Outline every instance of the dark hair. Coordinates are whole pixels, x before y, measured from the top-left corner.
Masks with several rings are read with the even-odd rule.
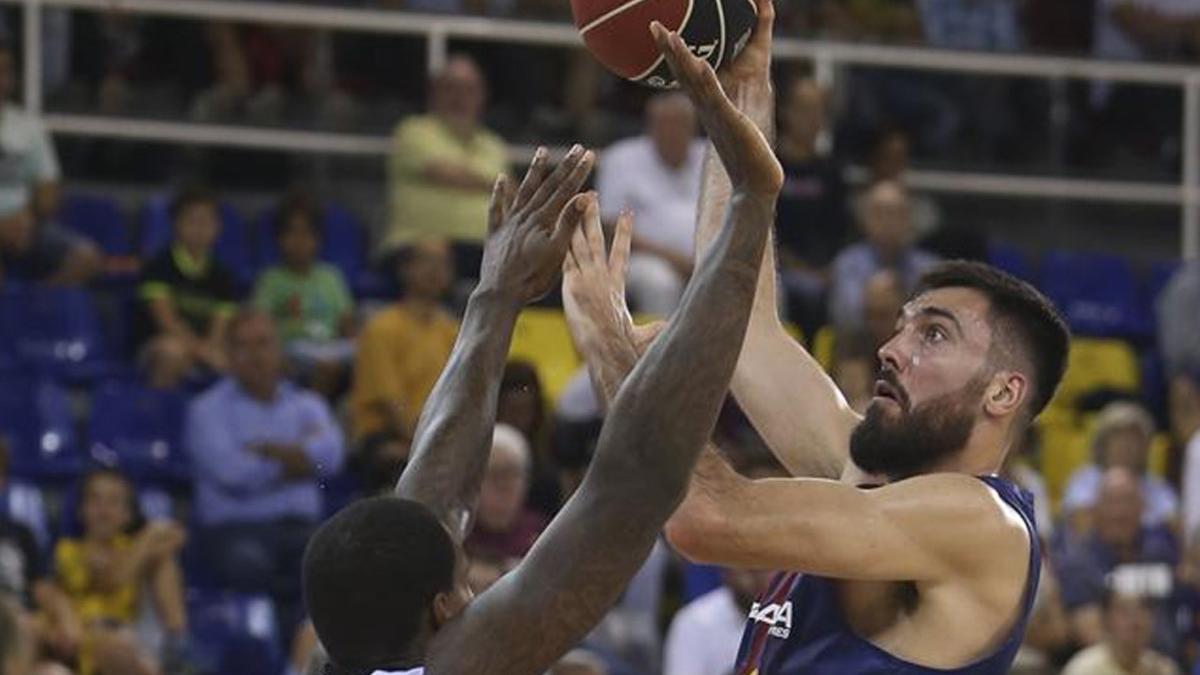
[[[990,317],[993,330],[993,348],[1000,339],[1015,344],[1016,349],[1032,369],[1029,409],[1031,420],[1044,409],[1055,393],[1064,371],[1069,347],[1070,333],[1066,323],[1052,303],[1030,284],[986,264],[958,260],[938,264],[922,275],[913,296],[941,288],[958,287],[973,289],[987,297],[990,305]]]
[[[456,562],[455,547],[445,527],[428,507],[420,503],[392,496],[369,498],[348,506],[320,527],[310,540],[304,553],[302,577],[304,601],[316,631],[332,662],[340,669],[386,667],[409,655],[429,613],[436,594],[452,589]]]
[[[124,485],[127,495],[127,507],[130,517],[129,521],[124,529],[124,534],[135,534],[145,526],[146,522],[137,499],[137,492],[131,479],[118,468],[106,466],[100,466],[89,469],[82,477],[79,484],[79,500],[76,513],[81,533],[84,529],[83,510],[88,490],[93,481],[104,478],[112,479]]]
[[[324,231],[320,210],[315,200],[306,193],[294,192],[283,199],[276,212],[272,225],[272,232],[275,239],[279,240],[291,227],[295,217],[299,216],[304,218],[319,239],[323,237]]]
[[[172,224],[176,223],[182,213],[193,205],[206,204],[216,207],[219,203],[215,193],[203,186],[197,185],[189,185],[178,191],[173,198],[169,207],[169,214]]]

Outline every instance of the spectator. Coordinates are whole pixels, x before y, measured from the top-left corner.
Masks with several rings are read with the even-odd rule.
[[[868,278],[863,291],[863,319],[866,330],[866,334],[875,350],[883,346],[895,333],[896,322],[903,307],[907,294],[899,276],[892,269],[881,269]]]
[[[285,201],[276,215],[274,233],[282,263],[265,270],[259,278],[254,292],[254,304],[273,318],[280,329],[286,352],[298,371],[310,376],[314,389],[332,398],[353,358],[355,325],[353,300],[340,270],[317,259],[322,236],[320,216],[315,204],[305,196],[297,195]]]
[[[819,155],[817,147],[819,136],[825,129],[829,95],[812,78],[797,78],[784,89],[779,115],[780,129],[777,151],[785,172],[785,182],[777,204],[776,230],[780,272],[787,294],[789,317],[800,325],[806,334],[812,334],[824,321],[824,300],[833,258],[848,240],[850,224],[843,164],[835,158]]]
[[[1010,675],[1051,675],[1058,672],[1052,665],[1064,651],[1072,647],[1069,622],[1061,598],[1059,583],[1047,560],[1042,559],[1040,581],[1036,591],[1032,612],[1029,618],[1025,636],[1010,671]]]
[[[56,225],[46,222],[37,222],[29,207],[18,203],[0,214],[0,283],[9,280],[44,283],[49,285],[68,286],[84,284],[100,270],[101,260],[98,250],[89,240]],[[5,147],[4,135],[7,125],[0,121],[0,153]],[[4,170],[3,163],[11,160],[0,155],[0,171]],[[8,111],[0,111],[0,116],[8,116]]]
[[[135,330],[135,341],[139,348],[139,356],[153,386],[169,388],[198,365],[221,373],[226,367],[225,331],[229,318],[235,310],[236,289],[232,274],[212,255],[221,225],[216,198],[204,189],[190,188],[177,195],[170,208],[173,236],[170,245],[147,263],[142,272],[138,292],[142,302]]]
[[[1133,60],[1140,61],[1176,57],[1188,50],[1200,50],[1200,7],[1188,0],[1097,0],[1095,11],[1093,49],[1095,56],[1106,59]]]
[[[1036,426],[1031,426],[1026,431],[1019,445],[1008,452],[1000,471],[1001,475],[1030,493],[1033,498],[1035,523],[1038,533],[1044,541],[1052,540],[1055,527],[1051,511],[1051,502],[1045,480],[1035,467],[1039,464],[1039,458],[1041,450],[1041,436]]]
[[[1151,649],[1151,638],[1154,625],[1154,612],[1151,599],[1110,591],[1103,595],[1103,607],[1104,639],[1078,653],[1067,665],[1063,671],[1063,675],[1124,675],[1131,672],[1140,675],[1178,675],[1180,671],[1177,665],[1169,658]]]
[[[29,206],[34,220],[39,222],[54,216],[60,205],[60,170],[53,143],[40,121],[28,115],[23,108],[12,102],[18,85],[14,50],[11,42],[0,42],[0,144],[3,151],[0,161],[0,212],[8,214]]]
[[[879,345],[871,338],[863,334],[848,334],[836,337],[834,348],[834,359],[829,373],[852,409],[864,415],[874,395],[874,385],[878,371],[875,354]]]
[[[1013,52],[1020,50],[1024,42],[1018,17],[1016,0],[981,0],[965,3],[960,0],[917,0],[925,41],[931,46],[944,49]]]
[[[633,211],[636,221],[628,270],[627,289],[636,311],[665,316],[672,312],[681,297],[684,285],[692,270],[693,236],[705,149],[704,142],[697,138],[697,121],[690,101],[681,93],[664,93],[651,98],[646,107],[646,134],[621,141],[606,150],[599,161],[597,183],[603,220],[613,223],[624,208]]]
[[[458,323],[438,304],[449,288],[453,275],[449,246],[440,241],[423,241],[403,249],[396,258],[397,275],[403,288],[402,300],[374,315],[362,331],[357,350],[350,404],[356,450],[355,464],[368,488],[380,488],[392,485],[407,458],[410,442],[425,401],[439,377],[456,339]]]
[[[890,128],[880,132],[871,149],[869,160],[870,175],[869,184],[874,184],[885,181],[895,181],[902,185],[906,184],[911,166],[911,158],[912,150],[910,137],[902,129]],[[910,217],[915,236],[919,238],[930,235],[940,227],[942,216],[938,203],[928,195],[909,192],[908,196]]]
[[[1171,378],[1169,394],[1169,407],[1172,435],[1178,447],[1183,448],[1183,473],[1181,489],[1183,496],[1183,533],[1190,542],[1200,541],[1200,455],[1200,369],[1190,374],[1181,374]]]
[[[698,598],[680,610],[672,621],[665,641],[663,675],[725,675],[735,661],[744,631],[745,618],[756,598],[764,592],[770,580],[769,572],[727,569],[722,572],[723,585]]]
[[[1200,372],[1200,340],[1195,339],[1200,333],[1200,313],[1194,310],[1200,306],[1200,261],[1185,262],[1173,275],[1157,299],[1156,308],[1158,327],[1158,341],[1169,374],[1193,370]]]
[[[195,517],[201,528],[199,538],[209,569],[221,585],[248,592],[268,592],[275,601],[283,635],[289,635],[298,615],[300,592],[300,561],[306,542],[323,512],[318,480],[336,475],[343,462],[343,435],[322,398],[282,380],[282,350],[272,319],[259,311],[247,309],[237,314],[229,324],[230,376],[219,381],[190,404],[183,440],[194,467]]]
[[[82,481],[79,519],[82,526],[82,537],[60,539],[54,552],[57,580],[69,597],[84,626],[84,637],[77,656],[81,674],[120,675],[159,674],[161,665],[182,657],[188,629],[181,572],[176,558],[186,538],[182,527],[166,520],[142,525],[138,513],[133,485],[123,474],[110,468],[91,472]],[[148,653],[133,633],[137,620],[141,589],[149,589],[166,633],[162,661]]]
[[[469,555],[490,555],[508,561],[523,558],[547,524],[544,516],[526,507],[532,464],[531,452],[526,440],[517,429],[505,424],[497,424],[494,430],[491,454],[479,495],[475,527],[463,545]]]
[[[520,432],[531,449],[532,460],[531,481],[528,505],[550,518],[556,513],[561,502],[550,443],[554,435],[553,421],[546,416],[546,407],[541,381],[534,365],[522,360],[514,360],[506,364],[498,399],[497,422],[512,426]]]
[[[1177,542],[1169,530],[1162,526],[1145,526],[1143,519],[1143,503],[1141,485],[1137,475],[1126,467],[1115,466],[1104,471],[1095,510],[1095,526],[1092,532],[1077,538],[1066,538],[1057,557],[1056,572],[1062,587],[1062,600],[1067,609],[1074,640],[1083,645],[1096,645],[1104,640],[1103,604],[1107,577],[1121,566],[1138,565],[1145,569],[1160,569],[1170,578],[1179,557]],[[1156,607],[1153,645],[1165,654],[1174,654],[1179,646],[1174,621],[1174,614],[1165,603]]]
[[[1092,436],[1093,462],[1077,470],[1069,479],[1063,495],[1061,506],[1064,518],[1074,532],[1085,532],[1091,527],[1091,513],[1097,503],[1104,470],[1114,467],[1124,467],[1140,477],[1141,490],[1144,501],[1143,519],[1146,525],[1176,525],[1179,514],[1179,501],[1173,489],[1162,479],[1149,473],[1148,466],[1149,453],[1155,430],[1153,419],[1139,404],[1119,400],[1106,406],[1097,415]]]
[[[866,196],[863,220],[864,241],[850,246],[841,252],[834,261],[831,290],[830,313],[835,326],[844,331],[854,331],[864,328],[867,283],[876,272],[886,269],[892,270],[900,282],[904,296],[910,292],[921,273],[937,261],[934,256],[914,246],[907,191],[896,182],[880,182],[871,187]]]
[[[450,58],[431,83],[430,114],[410,118],[399,124],[393,138],[393,148],[388,165],[390,192],[390,220],[382,241],[384,251],[392,254],[406,245],[433,237],[449,239],[456,248],[460,273],[473,278],[478,272],[490,193],[497,176],[508,168],[504,141],[482,126],[487,86],[478,67],[468,56],[458,55]]]

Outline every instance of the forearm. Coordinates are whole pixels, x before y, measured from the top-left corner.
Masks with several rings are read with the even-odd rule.
[[[440,517],[459,541],[465,538],[488,459],[502,371],[506,360],[520,303],[494,290],[477,289],[469,301],[459,336],[447,365],[428,399],[417,427],[409,465],[399,480],[396,491],[399,496],[425,503]]]

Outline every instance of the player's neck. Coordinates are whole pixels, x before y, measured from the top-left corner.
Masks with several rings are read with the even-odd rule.
[[[977,425],[962,450],[932,468],[931,472],[958,473],[977,476],[998,474],[1001,470],[1005,453],[1006,444],[1003,434],[989,426]]]

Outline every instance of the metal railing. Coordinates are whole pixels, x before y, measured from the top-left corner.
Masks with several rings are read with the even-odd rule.
[[[41,77],[42,10],[47,7],[99,11],[112,11],[196,19],[252,22],[349,31],[424,36],[429,70],[445,62],[450,38],[572,48],[581,46],[576,30],[569,24],[489,18],[417,14],[368,8],[353,8],[245,0],[0,0],[0,5],[22,6],[24,14],[25,47],[24,60],[25,104],[30,113],[41,116],[52,133],[333,154],[384,155],[389,150],[386,136],[150,120],[79,114],[45,113]],[[934,192],[1179,206],[1183,258],[1200,259],[1200,68],[1045,56],[951,52],[930,49],[839,43],[781,38],[776,40],[776,60],[812,60],[818,78],[830,85],[837,80],[839,67],[850,65],[1001,76],[1037,77],[1054,80],[1081,79],[1175,87],[1183,92],[1183,171],[1178,184],[997,174],[960,171],[913,171],[908,179],[911,187]],[[529,157],[531,148],[515,147],[517,157]]]

